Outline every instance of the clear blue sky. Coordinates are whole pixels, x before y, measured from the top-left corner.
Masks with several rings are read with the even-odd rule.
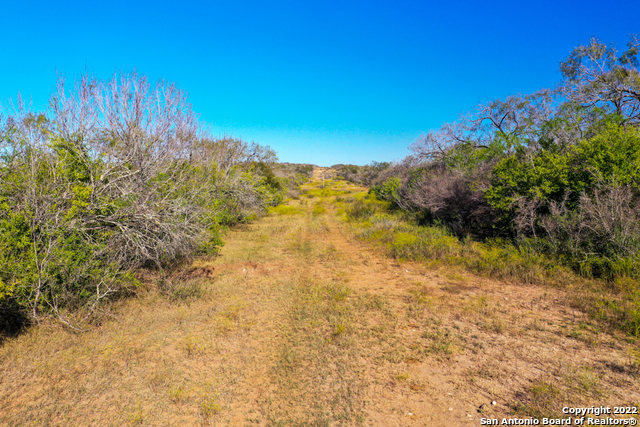
[[[100,79],[110,78],[115,71],[138,71],[153,80],[166,79],[188,92],[193,108],[216,134],[225,134],[274,147],[282,161],[330,165],[338,163],[364,164],[402,159],[408,152],[407,147],[422,133],[436,128],[481,102],[556,85],[560,78],[558,65],[576,45],[586,44],[592,36],[623,49],[630,33],[640,33],[640,1],[541,1],[537,2],[479,1],[298,1],[153,1],[65,2],[25,1],[4,1],[0,13],[0,40],[3,54],[0,69],[0,100],[4,101],[20,93],[40,109],[46,106],[58,73],[72,80],[87,70]]]

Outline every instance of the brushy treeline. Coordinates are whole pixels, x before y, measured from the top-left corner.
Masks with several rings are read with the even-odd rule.
[[[621,52],[594,39],[587,45],[577,47],[561,65],[563,80],[555,89],[545,89],[531,95],[515,96],[481,105],[458,120],[422,137],[410,147],[413,153],[401,162],[388,165],[377,163],[364,167],[338,165],[341,174],[346,178],[372,185],[372,191],[380,198],[393,202],[396,207],[413,213],[421,225],[442,225],[457,237],[504,243],[524,251],[550,255],[558,262],[571,267],[582,275],[610,280],[620,277],[640,278],[640,76],[638,70],[639,38],[632,36],[625,51]]]
[[[19,104],[0,117],[0,316],[9,324],[12,313],[21,312],[35,321],[52,314],[71,327],[80,329],[100,312],[100,304],[136,286],[135,270],[141,268],[165,269],[195,254],[212,252],[221,244],[220,229],[255,215],[282,200],[286,190],[286,179],[276,177],[270,168],[277,156],[270,148],[232,138],[212,138],[203,128],[187,101],[185,93],[164,81],[151,85],[145,77],[134,74],[115,76],[110,81],[99,81],[84,75],[71,90],[60,79],[47,111],[34,112]]]
[[[288,188],[287,197],[294,198],[298,197],[301,191],[300,186],[309,180],[313,176],[314,165],[308,164],[300,164],[284,162],[279,162],[272,165],[272,167],[274,174],[286,183]]]

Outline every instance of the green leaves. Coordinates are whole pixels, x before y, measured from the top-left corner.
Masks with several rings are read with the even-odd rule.
[[[372,186],[370,191],[374,193],[381,200],[389,201],[390,202],[394,202],[399,199],[398,191],[401,186],[401,179],[398,177],[390,177],[385,181],[381,184]]]
[[[502,212],[506,223],[522,227],[534,235],[545,236],[539,243],[549,251],[562,257],[583,274],[601,277],[614,277],[620,274],[637,274],[637,269],[624,261],[636,257],[640,250],[639,206],[640,188],[640,130],[631,126],[624,127],[612,120],[600,128],[597,134],[563,150],[545,149],[514,154],[498,163],[494,169],[491,186],[484,194],[487,201]],[[626,265],[623,273],[617,267]]]
[[[0,116],[0,304],[9,300],[26,308],[35,319],[46,313],[52,314],[71,327],[85,329],[65,313],[86,313],[90,317],[102,301],[127,290],[136,283],[131,272],[142,267],[168,268],[198,251],[212,253],[222,244],[221,231],[227,226],[262,212],[266,206],[279,204],[284,194],[283,181],[272,172],[270,164],[276,160],[274,151],[267,147],[230,138],[211,138],[196,120],[183,92],[162,82],[152,88],[145,78],[134,75],[115,78],[110,82],[97,82],[86,76],[77,82],[74,93],[67,93],[61,80],[47,116],[22,110],[10,116]]]
[[[590,183],[596,180],[610,181],[614,180],[622,184],[628,184],[640,189],[640,129],[631,126],[625,127],[611,123],[601,133],[588,140],[581,141],[575,149],[575,155],[585,174],[584,179],[589,180],[587,174],[591,175]]]
[[[523,152],[509,156],[498,163],[493,171],[492,185],[485,193],[486,198],[492,206],[505,210],[509,210],[518,199],[537,200],[544,202],[560,202],[566,199],[570,208],[575,206],[581,193],[592,194],[596,183],[602,181],[615,181],[621,184],[630,184],[637,188],[640,183],[640,132],[634,127],[625,128],[611,123],[605,130],[589,140],[580,141],[577,146],[568,147],[565,151],[549,150],[543,149],[537,152]]]
[[[492,206],[504,210],[510,210],[518,199],[525,198],[529,200],[560,201],[566,196],[569,189],[579,189],[581,183],[576,178],[571,153],[554,153],[545,150],[537,154],[527,153],[515,154],[499,162],[494,169],[491,186],[485,193],[485,197]]]

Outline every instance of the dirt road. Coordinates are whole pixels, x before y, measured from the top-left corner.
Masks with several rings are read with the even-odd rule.
[[[567,308],[562,291],[498,282],[440,266],[397,262],[358,238],[342,217],[343,202],[360,190],[344,183],[332,183],[322,191],[317,181],[306,186],[311,191],[254,223],[231,230],[218,259],[196,261],[192,267],[112,309],[115,314],[92,332],[76,335],[57,326],[35,328],[0,347],[0,425],[107,425],[189,426],[193,425],[276,426],[457,426],[480,425],[480,419],[552,414],[558,402],[620,405],[640,401],[638,376],[620,339],[599,331],[581,314]]]

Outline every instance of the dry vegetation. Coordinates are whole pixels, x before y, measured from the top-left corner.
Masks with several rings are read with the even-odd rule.
[[[58,324],[36,326],[18,337],[5,340],[0,348],[0,426],[134,425],[163,426],[185,425],[352,426],[441,426],[480,425],[480,418],[563,416],[562,406],[640,405],[640,354],[637,340],[577,309],[573,288],[495,280],[443,262],[405,262],[388,256],[388,247],[358,240],[359,223],[345,221],[344,211],[366,196],[362,189],[339,181],[326,180],[324,188],[318,180],[305,185],[300,195],[251,225],[244,225],[229,232],[219,258],[197,260],[187,269],[163,280],[148,277],[136,298],[118,301],[100,327],[85,333],[73,333]]]

